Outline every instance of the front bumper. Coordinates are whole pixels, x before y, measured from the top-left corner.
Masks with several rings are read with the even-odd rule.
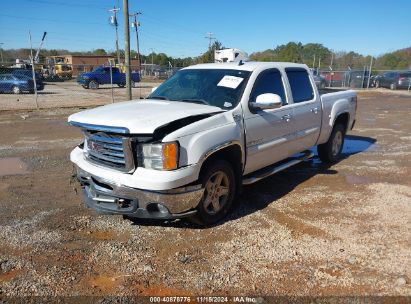
[[[83,189],[84,199],[87,207],[92,208],[101,213],[126,215],[130,217],[160,219],[175,219],[194,215],[196,212],[195,208],[200,201],[203,195],[204,189],[199,185],[183,187],[164,191],[153,191],[137,189],[124,186],[111,181],[104,180],[87,172],[76,166],[77,174],[77,178]]]

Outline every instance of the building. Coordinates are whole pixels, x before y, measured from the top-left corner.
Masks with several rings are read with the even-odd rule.
[[[46,65],[63,64],[68,65],[72,67],[72,75],[76,76],[84,72],[92,71],[95,67],[105,65],[109,65],[110,61],[114,65],[115,60],[117,56],[103,55],[68,55],[64,55],[52,56],[46,57]],[[131,58],[131,65],[132,71],[138,71],[139,69],[138,59]],[[120,62],[124,62],[124,58],[122,58]]]

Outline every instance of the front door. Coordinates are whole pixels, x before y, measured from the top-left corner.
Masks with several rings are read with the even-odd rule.
[[[280,71],[276,69],[269,69],[260,73],[256,80],[250,95],[250,103],[255,102],[256,97],[261,94],[268,93],[278,94],[282,99],[284,105],[278,109],[256,110],[248,109],[244,112],[244,116],[246,131],[246,138],[247,156],[246,165],[244,173],[246,174],[257,170],[279,161],[293,154],[289,147],[290,139],[295,132],[295,123],[292,106],[288,104],[288,100],[284,84],[284,78]]]

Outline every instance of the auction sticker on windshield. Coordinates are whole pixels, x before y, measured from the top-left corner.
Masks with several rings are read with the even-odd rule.
[[[218,86],[220,86],[235,89],[239,86],[244,79],[244,78],[233,76],[231,76],[227,75],[223,77],[217,85]]]

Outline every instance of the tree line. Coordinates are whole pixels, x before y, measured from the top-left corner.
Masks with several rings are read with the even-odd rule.
[[[321,44],[317,43],[311,43],[303,44],[300,42],[290,42],[286,44],[279,45],[272,49],[268,49],[264,51],[252,53],[250,59],[256,61],[284,61],[289,62],[304,63],[313,68],[331,69],[361,69],[370,64],[371,56],[367,56],[351,51],[341,51],[335,52]],[[160,53],[140,54],[141,63],[153,63],[162,66],[185,67],[193,64],[211,62],[213,61],[214,50],[224,48],[221,42],[215,41],[204,53],[196,57],[192,57],[178,58],[170,56],[165,53]],[[373,69],[380,70],[411,69],[411,47],[392,52],[373,58]],[[43,49],[40,53],[40,62],[45,62],[45,57],[70,54],[75,55],[108,55],[116,57],[116,52],[99,48],[91,51],[74,52],[64,49]],[[3,57],[5,62],[14,62],[16,58],[24,59],[28,59],[30,55],[30,49],[21,48],[23,49],[13,49],[3,50]],[[131,58],[137,58],[137,52],[132,49],[131,54]],[[120,50],[121,57],[124,57],[124,51]]]
[[[256,61],[283,61],[300,63],[304,63],[311,67],[316,68],[348,69],[361,69],[365,66],[369,66],[371,61],[371,56],[367,56],[351,51],[347,52],[343,51],[334,52],[321,44],[315,43],[311,43],[303,44],[299,42],[290,42],[271,49],[251,54],[250,59]],[[402,49],[373,58],[373,68],[378,70],[411,69],[411,46],[410,48]]]

